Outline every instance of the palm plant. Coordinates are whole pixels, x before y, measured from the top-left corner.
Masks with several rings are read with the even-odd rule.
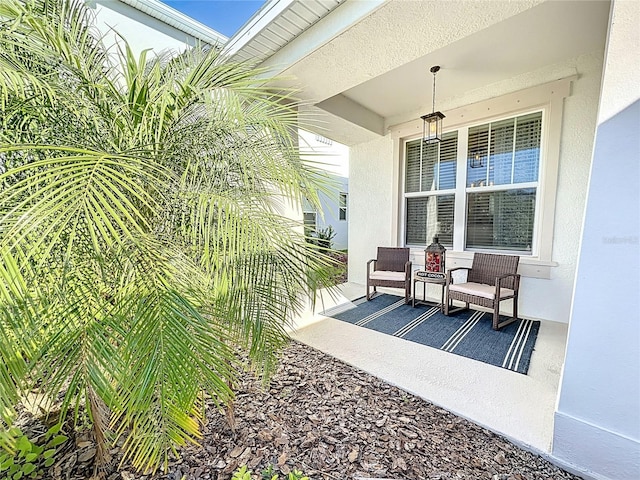
[[[306,198],[317,205],[323,176],[300,160],[296,146],[297,109],[288,92],[274,93],[251,65],[229,63],[216,49],[197,47],[180,54],[150,57],[144,52],[136,57],[124,39],[110,51],[92,31],[90,13],[79,0],[3,0],[0,4],[0,313],[0,421],[10,425],[14,406],[25,391],[36,388],[60,408],[61,421],[84,405],[101,449],[108,439],[124,438],[125,458],[141,469],[153,470],[164,465],[177,446],[199,439],[206,399],[222,405],[231,401],[237,348],[243,348],[258,371],[268,374],[274,367],[277,349],[286,342],[286,323],[306,305],[308,294],[329,283],[328,258],[304,240],[302,226],[286,217],[282,211]]]

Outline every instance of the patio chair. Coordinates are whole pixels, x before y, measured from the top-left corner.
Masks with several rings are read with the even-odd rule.
[[[377,259],[372,259],[367,262],[367,289],[366,296],[367,300],[371,300],[372,295],[369,288],[373,287],[374,294],[377,286],[385,287],[400,288],[405,289],[405,303],[409,303],[411,296],[411,284],[412,264],[409,259],[410,249],[398,247],[377,247]]]
[[[493,329],[497,330],[517,320],[518,312],[518,300],[520,276],[517,272],[519,256],[475,253],[471,268],[457,267],[447,271],[445,288],[446,292],[445,315],[469,308],[469,304],[479,305],[493,309]],[[513,299],[513,317],[499,323],[499,310],[500,302],[509,299]],[[465,283],[454,283],[452,273],[458,270],[467,270],[467,277]],[[452,309],[452,300],[465,302],[465,307]]]

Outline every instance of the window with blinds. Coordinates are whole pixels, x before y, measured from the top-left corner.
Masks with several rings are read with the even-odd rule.
[[[542,121],[542,111],[469,128],[468,139],[466,217],[466,247],[473,249],[491,249],[530,252],[532,248],[534,229],[537,184],[540,161],[540,152]]]
[[[451,247],[453,243],[454,209],[456,180],[458,131],[445,134],[441,142],[434,144],[421,143],[420,139],[412,141],[406,143],[405,193],[405,244],[409,246],[423,246],[428,244],[436,234],[440,236],[440,241],[443,245]]]
[[[311,236],[316,232],[317,228],[317,213],[309,211],[307,212],[303,212],[303,219],[305,236]]]
[[[344,221],[346,221],[347,217],[347,194],[345,193],[340,193],[339,196],[339,220]]]
[[[447,248],[452,248],[454,243],[465,249],[508,251],[524,254],[533,252],[539,174],[541,161],[541,144],[543,112],[539,111],[464,128],[446,133],[441,143],[421,145],[421,139],[406,142],[404,205],[405,221],[405,245],[410,246],[427,246],[436,234]],[[458,137],[466,138],[466,159],[464,153],[458,158]],[[465,181],[456,186],[457,170],[467,175]],[[454,213],[465,212],[466,217],[455,223]]]

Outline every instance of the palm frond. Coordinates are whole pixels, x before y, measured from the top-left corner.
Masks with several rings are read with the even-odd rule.
[[[168,454],[177,446],[196,441],[200,436],[200,427],[203,421],[197,404],[202,400],[203,388],[216,402],[226,402],[232,395],[225,381],[234,377],[226,361],[234,356],[227,345],[219,340],[224,337],[215,324],[203,317],[184,296],[174,291],[157,289],[144,297],[135,294],[127,301],[122,302],[120,314],[132,324],[120,353],[127,367],[125,376],[118,379],[119,407],[115,412],[115,423],[119,434],[124,435],[126,456],[136,467],[146,470],[154,470],[159,466],[168,464]]]
[[[150,163],[136,159],[73,148],[61,148],[33,145],[0,147],[0,152],[23,151],[57,151],[68,154],[64,156],[53,156],[34,162],[29,162],[0,176],[0,183],[6,184],[0,204],[0,223],[3,227],[4,233],[0,245],[12,247],[29,239],[31,251],[38,252],[46,262],[53,251],[71,251],[79,240],[78,231],[92,239],[93,248],[99,250],[114,243],[133,239],[141,233],[150,230],[149,215],[156,208],[157,198],[167,173]],[[147,189],[139,189],[142,183]]]
[[[230,401],[236,348],[241,347],[265,375],[273,371],[277,349],[287,340],[286,327],[303,310],[317,288],[328,285],[331,259],[305,240],[303,225],[284,214],[306,199],[316,204],[327,177],[301,160],[297,145],[298,107],[290,91],[273,92],[261,69],[229,62],[214,49],[194,48],[169,58],[145,52],[136,57],[122,38],[115,63],[91,26],[91,14],[80,0],[5,0],[0,5],[0,227],[0,347],[4,365],[0,366],[0,412],[8,422],[21,389],[40,384],[51,400],[62,399],[62,416],[86,404],[98,439],[124,438],[125,459],[141,469],[156,470],[182,444],[199,441],[206,399],[222,405]]]

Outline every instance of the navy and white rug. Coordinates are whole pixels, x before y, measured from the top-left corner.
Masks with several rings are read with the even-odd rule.
[[[492,314],[471,309],[446,316],[437,307],[404,305],[404,298],[386,294],[379,294],[368,302],[365,297],[327,310],[323,314],[336,319],[391,335],[521,373],[526,375],[540,325],[540,321],[519,320],[497,331],[492,330]]]

